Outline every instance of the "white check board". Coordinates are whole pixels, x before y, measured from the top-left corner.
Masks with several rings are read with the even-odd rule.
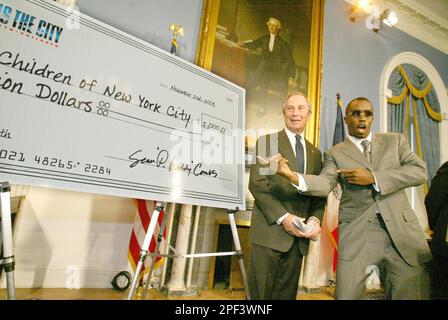
[[[245,90],[205,70],[162,50],[82,14],[75,15],[64,7],[49,1],[38,0],[0,1],[0,180],[13,183],[112,195],[233,209],[245,210],[244,171],[244,116]]]

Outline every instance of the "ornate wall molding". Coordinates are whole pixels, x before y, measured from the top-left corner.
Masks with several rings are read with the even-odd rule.
[[[424,71],[431,81],[437,94],[441,108],[441,112],[444,119],[441,123],[440,127],[441,151],[441,157],[442,163],[448,159],[448,143],[446,140],[448,136],[448,122],[446,121],[448,113],[448,97],[444,82],[435,68],[425,57],[413,52],[403,52],[393,57],[386,63],[380,78],[380,132],[387,132],[387,99],[389,92],[388,83],[392,72],[399,64],[411,64]]]

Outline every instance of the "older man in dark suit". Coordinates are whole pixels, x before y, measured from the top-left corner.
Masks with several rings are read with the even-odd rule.
[[[425,200],[425,205],[427,210],[430,229],[434,231],[430,246],[434,259],[432,264],[431,281],[431,299],[448,299],[448,160],[440,167],[432,181],[431,186]]]
[[[310,195],[326,197],[339,181],[343,191],[339,209],[339,220],[338,265],[336,283],[336,299],[362,299],[366,287],[366,280],[374,266],[381,266],[381,277],[387,297],[391,299],[429,299],[429,278],[426,264],[432,257],[423,232],[405,194],[405,188],[421,185],[427,180],[425,163],[409,148],[404,135],[396,133],[372,134],[370,130],[374,116],[372,103],[366,98],[360,97],[351,101],[347,106],[345,120],[349,133],[348,138],[325,152],[322,173],[318,176],[297,174],[288,167],[288,160],[279,155],[273,161],[278,164],[278,172],[289,179],[300,191]]]
[[[302,260],[308,251],[309,239],[314,239],[320,234],[320,223],[323,215],[325,202],[318,198],[298,194],[295,188],[283,177],[275,173],[272,168],[264,167],[266,160],[280,152],[290,161],[291,165],[296,171],[311,174],[318,174],[322,168],[321,152],[304,138],[304,129],[307,121],[311,114],[311,107],[306,97],[300,93],[296,93],[289,96],[285,102],[283,111],[286,128],[280,132],[261,137],[257,140],[257,163],[251,167],[249,188],[255,199],[250,228],[251,253],[249,261],[248,276],[249,289],[252,299],[286,299],[291,300],[296,298]],[[298,230],[293,224],[293,219],[298,217],[312,227],[306,233]]]

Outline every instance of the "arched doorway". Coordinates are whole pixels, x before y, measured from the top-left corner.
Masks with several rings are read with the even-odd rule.
[[[446,117],[448,105],[448,100],[444,84],[439,74],[430,62],[422,56],[412,52],[405,52],[392,57],[386,64],[380,79],[380,110],[379,115],[381,132],[394,131],[402,132],[401,130],[393,129],[394,124],[390,122],[392,118],[389,111],[388,100],[393,96],[391,88],[389,88],[391,77],[395,77],[398,73],[402,73],[407,82],[409,79],[406,74],[405,67],[416,70],[431,82],[431,89],[440,108],[437,113],[438,123],[435,128],[438,136],[438,141],[435,145],[437,149],[437,164],[427,161],[431,180],[434,167],[438,168],[440,164],[448,159],[448,122],[439,120]],[[416,213],[422,228],[425,232],[428,231],[428,225],[426,212],[424,204],[424,198],[426,194],[426,188],[423,186],[407,190],[408,197],[413,208]],[[408,130],[408,120],[403,129],[408,137],[409,143],[416,153],[426,160],[422,153],[421,142],[421,136],[419,136],[419,126],[416,121],[410,124],[410,130]],[[406,112],[413,109],[416,117],[417,100],[411,100],[416,103],[413,107],[407,106]],[[403,114],[403,118],[410,119],[412,116]],[[428,107],[427,103],[425,102],[426,107]]]

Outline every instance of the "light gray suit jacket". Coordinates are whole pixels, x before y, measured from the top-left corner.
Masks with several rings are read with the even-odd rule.
[[[396,133],[384,133],[380,134],[373,134],[371,144],[371,164],[367,160],[360,150],[348,139],[328,150],[324,155],[324,164],[320,176],[304,175],[308,189],[307,194],[325,197],[340,182],[343,191],[339,211],[339,232],[338,254],[340,259],[347,260],[352,260],[361,249],[366,241],[368,226],[379,210],[392,239],[400,254],[407,263],[413,266],[420,265],[432,259],[431,254],[423,232],[405,194],[405,188],[423,184],[427,178],[425,163],[410,149],[404,135]],[[337,169],[350,169],[352,168],[367,168],[374,174],[380,191],[376,192],[372,185],[366,186],[361,186],[350,184],[337,173]]]

